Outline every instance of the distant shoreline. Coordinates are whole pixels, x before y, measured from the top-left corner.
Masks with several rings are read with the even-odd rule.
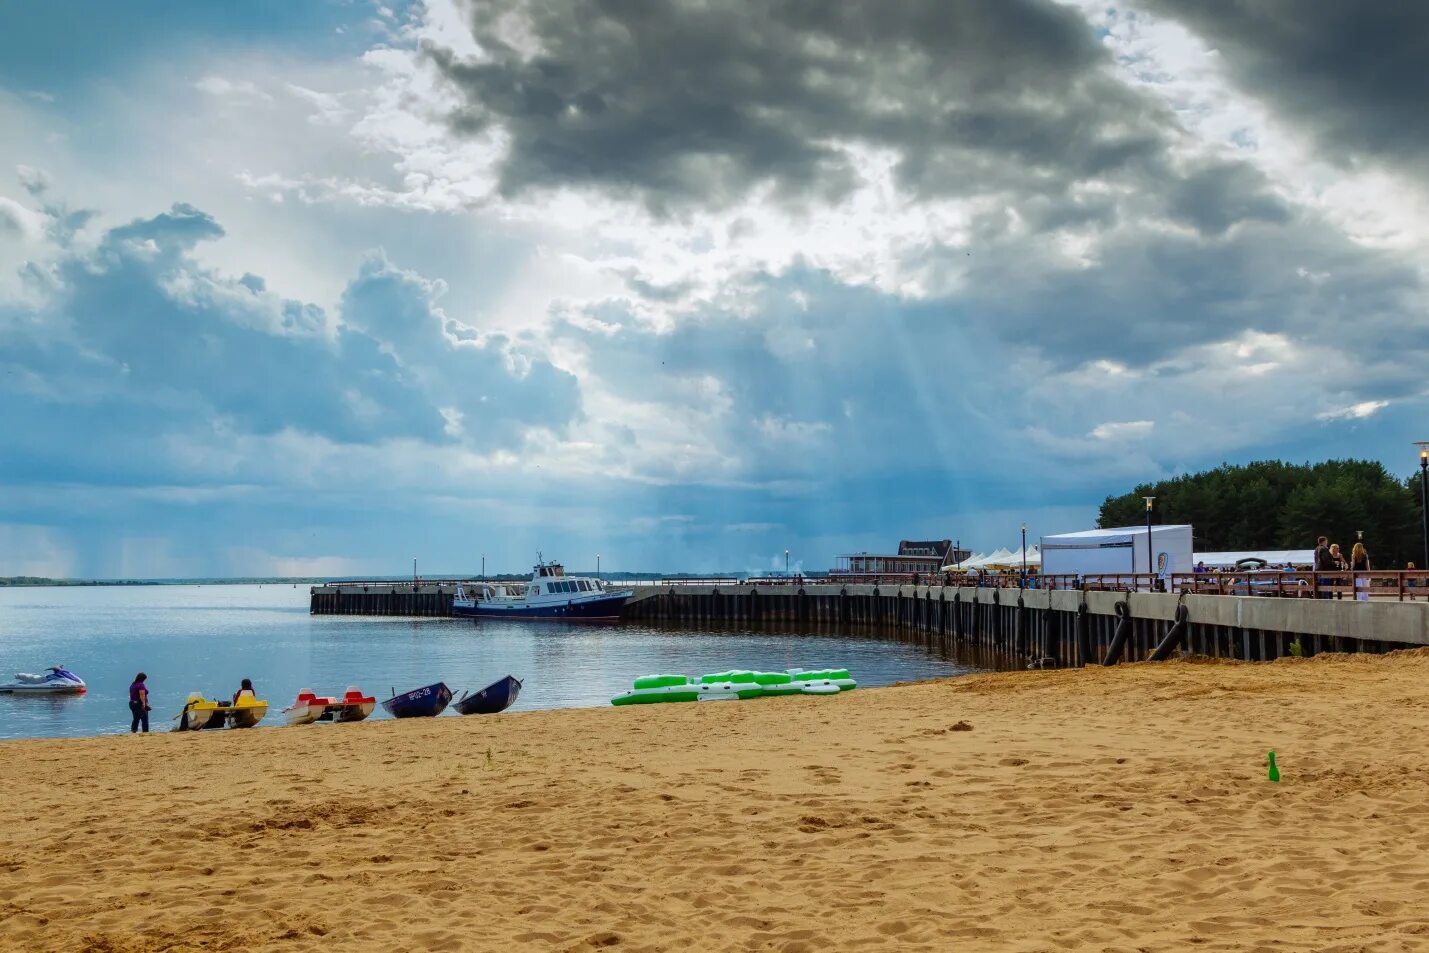
[[[342,582],[358,577],[216,577],[161,579],[71,579],[29,576],[0,577],[0,588],[78,587],[217,585],[319,585]],[[624,580],[661,578],[659,573],[621,573],[602,573],[606,580]],[[362,581],[403,583],[412,581],[410,576],[362,576]],[[530,576],[523,574],[499,574],[486,577],[492,581],[526,581]],[[477,579],[479,574],[463,574],[433,575],[430,579]]]

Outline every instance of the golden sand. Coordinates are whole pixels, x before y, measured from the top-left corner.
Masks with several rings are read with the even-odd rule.
[[[507,714],[503,716],[0,744],[0,948],[55,951],[760,950],[1424,950],[1429,938],[1429,654],[1408,653],[1247,664],[1186,662],[1076,671],[997,674],[819,698]],[[1266,780],[1265,753],[1276,748],[1284,781]]]

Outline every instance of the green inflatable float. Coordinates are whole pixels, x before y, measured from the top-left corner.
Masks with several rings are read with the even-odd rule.
[[[643,704],[703,701],[726,701],[787,695],[831,695],[856,688],[857,684],[846,669],[830,669],[810,670],[792,669],[785,672],[765,672],[738,670],[709,674],[693,678],[683,675],[663,674],[643,676],[635,679],[631,689],[612,698],[611,703],[617,706]]]

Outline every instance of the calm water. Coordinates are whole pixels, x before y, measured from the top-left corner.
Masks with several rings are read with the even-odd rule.
[[[586,626],[506,621],[309,616],[307,586],[187,586],[0,588],[0,683],[17,671],[39,672],[51,664],[65,665],[87,681],[89,693],[78,697],[19,697],[0,693],[0,738],[85,735],[128,731],[127,687],[136,671],[146,671],[152,696],[151,730],[166,730],[189,691],[226,698],[248,676],[272,706],[266,725],[282,724],[276,715],[303,687],[334,695],[353,684],[380,698],[442,679],[456,691],[477,690],[509,672],[525,682],[516,710],[602,705],[639,675],[657,672],[698,674],[735,668],[772,669],[847,666],[864,687],[966,672],[972,669],[919,644],[823,634],[774,634],[735,630],[710,633],[637,626]],[[379,706],[373,718],[387,717]]]

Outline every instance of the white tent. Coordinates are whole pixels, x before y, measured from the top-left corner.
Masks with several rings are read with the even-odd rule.
[[[1151,526],[1149,548],[1147,526],[1098,529],[1041,537],[1042,570],[1043,575],[1135,573],[1155,572],[1188,573],[1193,570],[1192,545],[1192,527],[1188,524]],[[1153,557],[1148,563],[1148,547]]]
[[[986,554],[974,553],[962,561],[949,563],[941,567],[940,572],[953,572],[967,570],[982,559],[986,558]]]
[[[1011,551],[1005,548],[1000,548],[982,559],[970,567],[965,563],[965,568],[975,568],[979,569],[995,567],[1007,565],[1011,559],[1013,555]]]
[[[1020,569],[1023,564],[1023,552],[1020,547],[1016,550],[1001,548],[991,553],[974,555],[958,564],[948,564],[941,568],[943,572],[960,570],[998,568]],[[1031,569],[1040,566],[1041,555],[1037,545],[1028,545],[1026,552],[1026,566]]]

